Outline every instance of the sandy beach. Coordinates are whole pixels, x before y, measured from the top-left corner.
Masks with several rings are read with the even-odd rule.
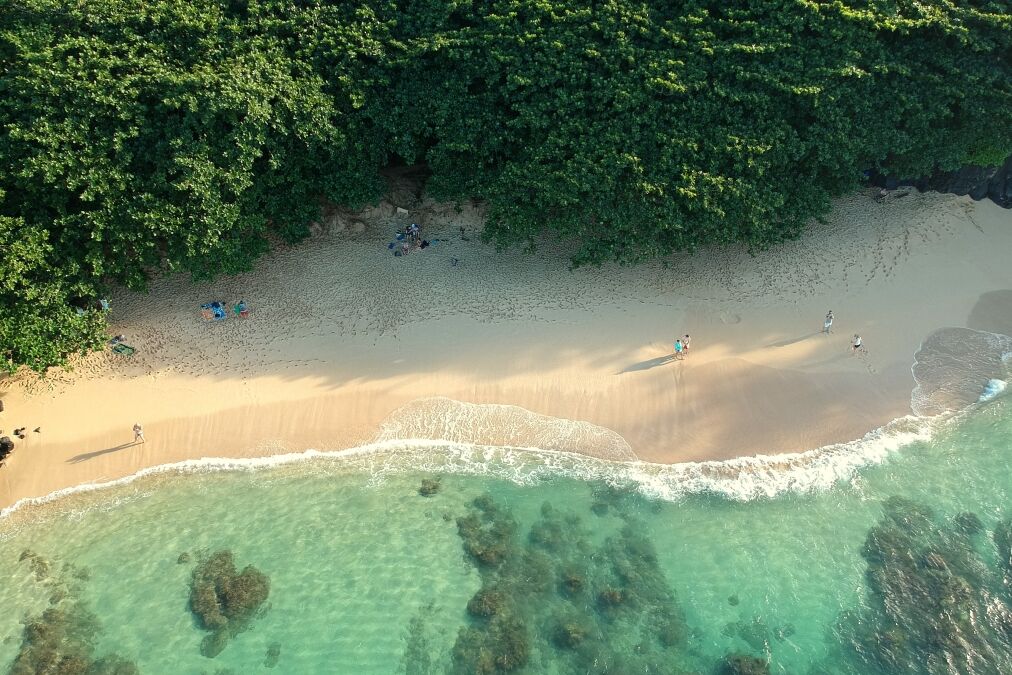
[[[178,277],[155,279],[148,295],[120,292],[111,299],[110,329],[138,351],[131,356],[98,352],[40,380],[27,373],[0,383],[2,434],[27,426],[27,436],[0,472],[0,506],[82,483],[115,479],[150,466],[203,457],[243,457],[304,450],[349,448],[381,438],[443,438],[480,443],[534,445],[624,459],[671,463],[801,451],[851,440],[911,411],[912,368],[919,346],[936,330],[953,327],[992,332],[1012,331],[1012,213],[990,202],[933,193],[895,193],[880,203],[870,190],[839,199],[825,224],[815,224],[801,240],[753,256],[744,250],[704,251],[642,266],[569,270],[565,248],[545,242],[534,255],[498,251],[478,241],[481,211],[414,200],[409,191],[393,189],[389,200],[360,214],[330,213],[309,241],[272,252],[249,274],[200,285]],[[389,249],[395,230],[414,220],[434,246],[396,258]],[[252,315],[209,324],[199,316],[200,303],[243,299]],[[671,359],[673,339],[689,332],[692,349],[683,361]],[[862,335],[867,352],[852,355],[849,342],[855,333]],[[828,309],[837,316],[831,335],[820,332]],[[132,444],[134,422],[144,425],[146,443]]]

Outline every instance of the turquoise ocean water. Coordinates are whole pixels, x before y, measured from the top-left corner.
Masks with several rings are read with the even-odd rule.
[[[10,513],[0,522],[0,666],[13,672],[150,673],[719,673],[1012,673],[1012,524],[1012,400],[992,381],[993,399],[931,423],[908,419],[859,442],[779,463],[630,469],[595,460],[517,450],[402,442],[339,457],[319,455],[296,461],[154,473],[116,487],[75,494]],[[218,634],[204,630],[191,610],[190,591],[197,566],[227,550],[240,570],[251,564],[269,580],[269,596],[252,614]],[[208,650],[208,635],[223,637],[216,648]]]

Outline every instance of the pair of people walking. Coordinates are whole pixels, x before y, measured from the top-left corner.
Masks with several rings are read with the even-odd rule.
[[[853,354],[863,351],[863,340],[861,336],[855,333],[851,342],[851,348]],[[827,334],[832,333],[832,327],[835,317],[833,311],[830,309],[825,318],[823,332]]]
[[[691,339],[687,333],[683,338],[676,338],[674,345],[674,358],[677,360],[682,360],[689,350]]]

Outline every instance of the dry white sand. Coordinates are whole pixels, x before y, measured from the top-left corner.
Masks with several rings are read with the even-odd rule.
[[[122,293],[112,298],[111,329],[139,351],[130,358],[104,352],[79,360],[72,371],[54,370],[42,381],[26,374],[4,382],[0,430],[28,426],[29,434],[0,473],[0,505],[77,484],[120,477],[150,466],[205,456],[251,456],[309,448],[339,449],[397,435],[544,446],[667,463],[804,450],[853,439],[910,411],[911,363],[921,341],[941,326],[983,327],[994,315],[1012,315],[1012,213],[992,204],[946,195],[914,193],[877,203],[869,191],[838,200],[827,224],[815,225],[804,239],[752,257],[744,250],[709,251],[640,267],[568,270],[565,251],[547,244],[535,255],[497,251],[476,241],[480,212],[424,203],[395,192],[391,200],[350,220],[333,216],[309,242],[269,254],[250,274],[201,285],[178,277],[157,280],[148,295]],[[392,204],[408,206],[434,247],[399,258],[386,249],[396,226],[405,224]],[[201,302],[242,298],[252,309],[251,317],[206,324],[197,313]],[[673,338],[690,332],[693,346],[685,361],[670,360]],[[848,347],[853,333],[862,334],[868,353],[853,355]],[[832,308],[837,316],[832,335],[821,334],[823,316]],[[143,424],[148,442],[131,444],[133,423]],[[462,407],[451,403],[507,404],[525,409]],[[380,425],[404,405],[394,424]],[[591,423],[570,426],[553,418]]]

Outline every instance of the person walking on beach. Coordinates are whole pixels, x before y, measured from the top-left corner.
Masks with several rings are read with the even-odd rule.
[[[824,327],[823,332],[828,334],[831,333],[831,329],[834,319],[834,315],[831,309],[827,314],[824,321]]]
[[[686,334],[682,340],[683,344],[683,352],[686,356],[689,350],[691,339],[689,334]]]
[[[683,354],[684,346],[681,339],[676,339],[674,346],[674,355],[676,360],[680,360],[683,358]]]
[[[856,354],[858,352],[862,350],[863,346],[863,341],[860,335],[855,334],[852,342],[852,353]]]
[[[134,443],[140,442],[143,443],[145,442],[144,434],[142,426],[138,423],[133,424],[134,439]]]

